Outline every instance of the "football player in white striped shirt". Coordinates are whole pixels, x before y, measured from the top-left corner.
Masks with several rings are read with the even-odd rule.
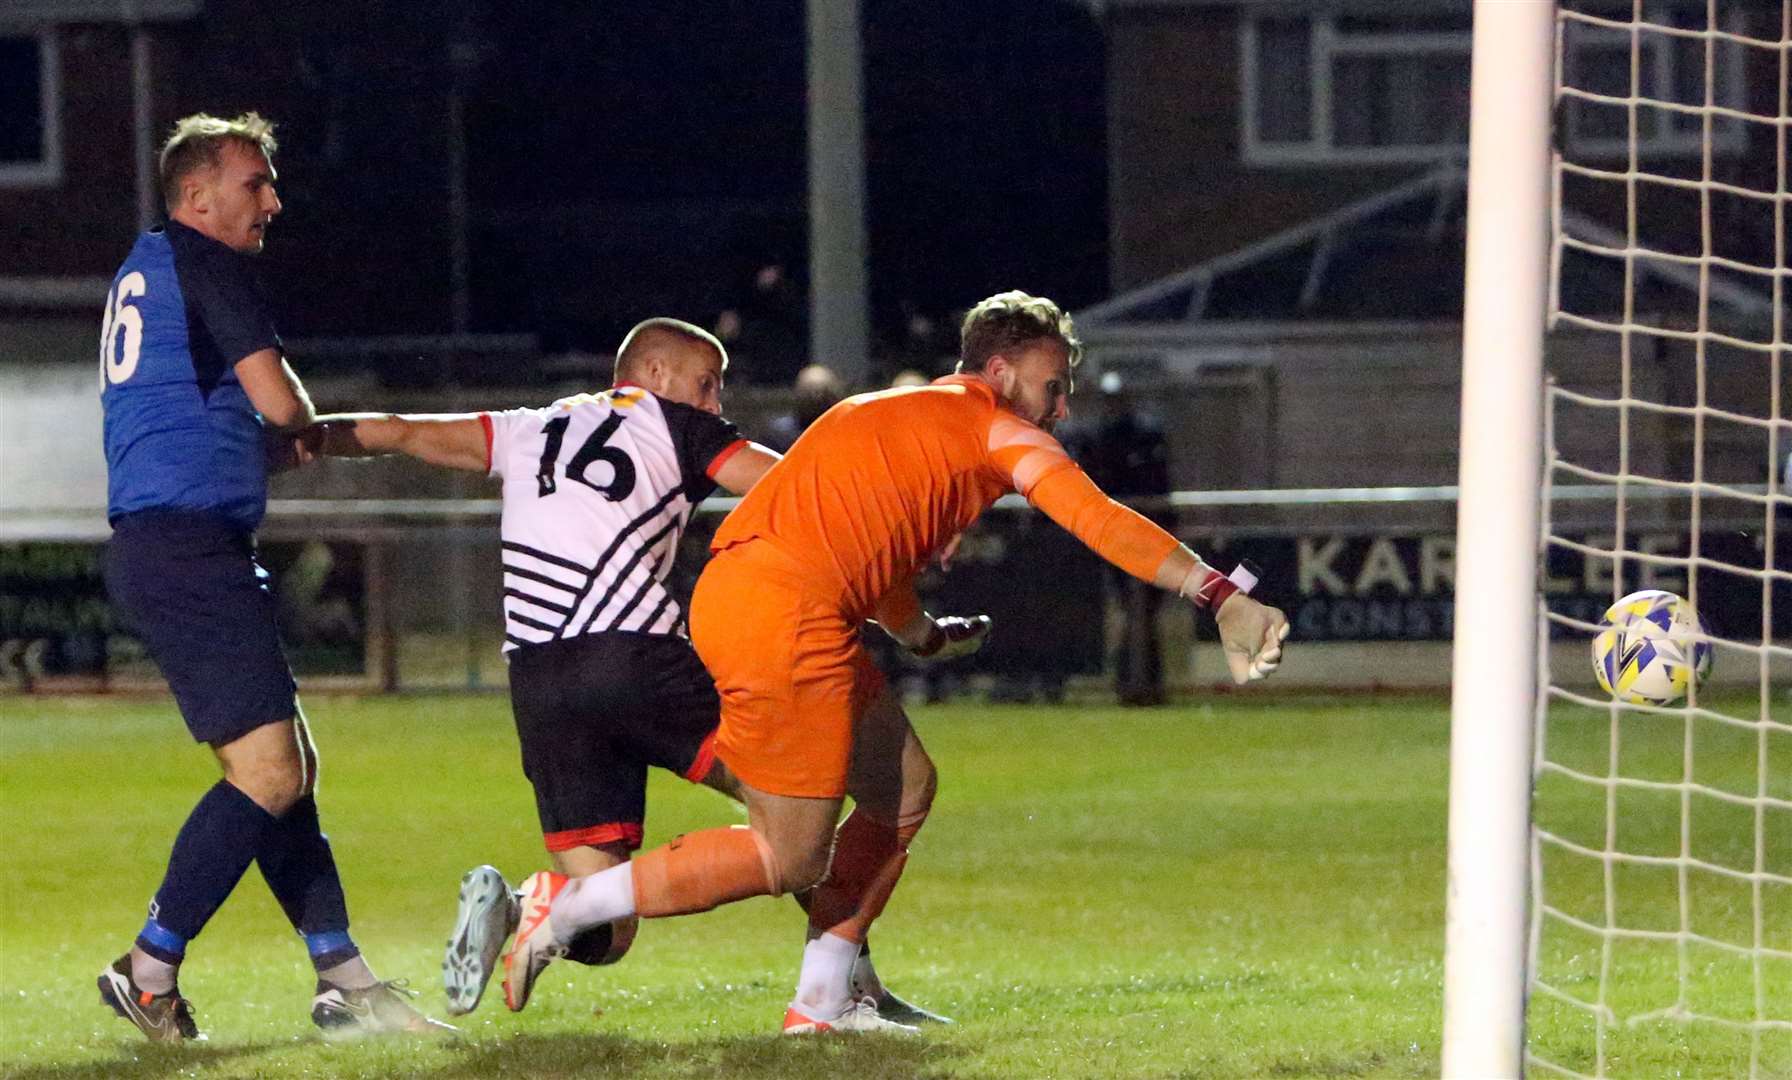
[[[612,389],[563,399],[546,407],[457,415],[341,415],[322,418],[312,440],[325,455],[364,456],[396,452],[439,466],[482,472],[501,480],[504,605],[512,703],[526,773],[533,785],[546,846],[559,873],[581,877],[623,862],[641,845],[648,766],[664,768],[740,799],[738,783],[710,749],[720,712],[716,690],[685,634],[685,613],[666,586],[680,538],[696,505],[718,487],[741,495],[780,459],[775,452],[746,440],[719,412],[727,352],[714,335],[683,321],[656,317],[634,327],[619,346]],[[512,891],[496,869],[482,865],[462,878],[458,919],[443,963],[451,1013],[475,1008],[518,915]],[[866,948],[855,967],[855,986],[878,1002],[880,1015],[903,1024],[942,1019],[889,993],[878,978]],[[574,943],[568,957],[587,963],[615,963],[630,947],[637,924],[632,920],[598,929]]]

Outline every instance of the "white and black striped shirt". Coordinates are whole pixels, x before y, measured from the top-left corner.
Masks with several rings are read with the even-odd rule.
[[[547,407],[480,414],[486,428],[490,474],[503,480],[501,534],[506,635],[505,650],[590,633],[621,631],[683,636],[685,615],[665,584],[693,506],[714,490],[713,471],[746,443],[731,422],[631,386],[619,386],[603,393],[565,398]]]

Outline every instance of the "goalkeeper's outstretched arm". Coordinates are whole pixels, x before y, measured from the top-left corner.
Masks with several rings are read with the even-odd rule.
[[[1164,590],[1177,593],[1198,607],[1213,610],[1229,669],[1236,684],[1265,678],[1279,666],[1282,644],[1290,629],[1283,612],[1255,601],[1170,534],[1140,514],[1106,496],[1068,457],[1060,466],[1043,471],[1025,494],[1030,501],[1111,564]]]

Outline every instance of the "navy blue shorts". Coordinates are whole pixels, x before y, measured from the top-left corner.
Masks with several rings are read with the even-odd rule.
[[[712,743],[720,717],[719,699],[712,680],[686,638],[625,632],[601,632],[521,647],[509,653],[511,698],[525,772],[534,786],[544,841],[551,852],[618,842],[633,850],[642,844],[648,768],[659,767],[699,783],[714,762]]]
[[[105,574],[108,592],[120,621],[142,640],[167,681],[194,740],[220,746],[266,724],[293,718],[297,712],[295,683],[278,637],[275,602],[266,571],[256,562],[253,536],[211,515],[160,511],[129,514],[113,522],[114,534],[105,551]]]

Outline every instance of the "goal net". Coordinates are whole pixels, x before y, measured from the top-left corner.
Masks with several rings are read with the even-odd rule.
[[[1554,140],[1542,509],[1544,621],[1534,742],[1528,1000],[1524,1059],[1531,1075],[1623,1077],[1688,1076],[1792,1077],[1792,629],[1792,432],[1788,330],[1788,66],[1792,45],[1792,0],[1705,0],[1698,2],[1564,0],[1556,11]],[[1588,649],[1602,611],[1570,593],[1621,595],[1642,587],[1678,592],[1697,609],[1714,648],[1714,673],[1671,708],[1620,704],[1598,689]]]

